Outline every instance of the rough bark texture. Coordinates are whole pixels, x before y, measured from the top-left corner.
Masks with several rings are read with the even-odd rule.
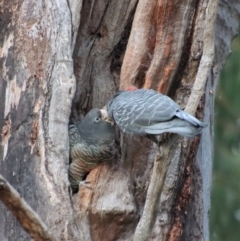
[[[3,175],[17,190],[21,195],[39,215],[58,240],[79,240],[68,191],[68,178],[67,174],[68,160],[68,124],[72,100],[75,90],[75,79],[73,71],[72,53],[76,28],[81,6],[81,1],[75,1],[76,17],[69,7],[74,6],[74,0],[69,5],[67,1],[60,0],[56,1],[34,1],[30,0],[20,1],[1,1],[1,19],[5,19],[1,24],[1,84],[0,109],[2,110],[0,120],[0,127],[2,131],[2,143],[0,168]],[[1,205],[0,218],[1,222],[0,240],[29,240],[29,236],[25,233],[14,217]]]
[[[2,0],[0,4],[1,8],[0,37],[0,109],[1,149],[0,172],[7,179],[38,214],[58,240],[105,240],[137,240],[138,235],[143,231],[142,227],[148,227],[141,240],[208,240],[208,216],[210,201],[213,143],[213,115],[215,90],[220,71],[230,52],[231,39],[236,35],[240,14],[240,6],[237,1],[220,0],[219,5],[216,0],[188,0],[180,1],[154,0],[150,2],[145,0],[102,0],[88,1],[66,0],[48,1],[16,0],[12,1]],[[149,141],[139,137],[133,137],[117,133],[119,148],[118,159],[112,164],[99,166],[86,177],[91,183],[91,189],[82,186],[78,194],[71,200],[67,176],[68,160],[68,135],[67,128],[69,117],[73,120],[79,119],[93,107],[102,107],[113,93],[119,88],[124,88],[132,83],[138,87],[152,88],[169,94],[184,108],[193,113],[197,110],[197,116],[209,124],[200,139],[188,140],[172,135],[162,135],[163,144],[160,151]],[[31,240],[7,209],[0,203],[0,240]],[[217,11],[216,25],[213,22]]]
[[[12,213],[18,220],[21,224],[22,226],[34,240],[39,241],[55,241],[55,239],[49,232],[49,230],[36,213],[20,196],[18,192],[0,175],[0,199]]]

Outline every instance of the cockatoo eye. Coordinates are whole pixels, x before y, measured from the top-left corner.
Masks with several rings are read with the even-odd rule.
[[[97,123],[102,119],[99,117],[95,117],[95,120],[94,118],[95,123]]]

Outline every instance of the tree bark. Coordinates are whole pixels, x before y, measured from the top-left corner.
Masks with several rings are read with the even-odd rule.
[[[1,5],[0,40],[1,44],[0,55],[1,70],[0,75],[0,109],[1,147],[0,172],[16,189],[31,207],[35,210],[57,240],[105,240],[172,240],[209,240],[208,214],[210,207],[210,201],[213,143],[214,97],[219,74],[230,52],[231,41],[236,34],[240,17],[240,8],[237,0],[233,0],[230,5],[227,0],[186,0],[182,1],[166,0],[128,0],[118,1],[110,0],[80,1],[72,0],[42,1],[18,0],[12,1],[2,0]],[[91,184],[91,189],[81,186],[77,195],[71,196],[67,173],[69,161],[68,124],[69,118],[74,121],[79,120],[93,107],[101,108],[119,87],[123,89],[132,83],[140,88],[151,88],[167,94],[189,112],[208,123],[201,137],[189,140],[173,135],[164,134],[161,138],[162,145],[159,151],[149,140],[140,137],[130,136],[116,131],[116,138],[119,145],[119,156],[113,163],[102,165],[91,172],[86,178]],[[30,240],[17,221],[1,203],[0,206],[0,240]]]
[[[58,240],[78,240],[79,234],[74,219],[74,214],[68,193],[68,177],[67,173],[69,144],[68,139],[68,125],[72,99],[75,91],[75,77],[73,71],[72,53],[80,17],[81,1],[35,1],[29,0],[19,1],[2,1],[1,7],[2,11],[1,17],[4,21],[1,26],[1,70],[1,98],[0,103],[2,112],[0,119],[0,124],[2,132],[1,173],[17,190],[21,195],[38,214],[43,221]],[[29,240],[29,237],[5,207],[1,206],[1,223],[0,240]]]
[[[32,238],[37,241],[55,241],[54,237],[50,234],[48,229],[39,217],[31,207],[24,201],[13,187],[0,175],[0,199],[12,213],[18,220],[21,224],[23,228],[27,231]]]

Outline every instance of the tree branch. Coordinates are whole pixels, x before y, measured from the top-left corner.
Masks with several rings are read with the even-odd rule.
[[[157,210],[156,212],[158,206],[160,197],[162,192],[166,176],[170,162],[171,158],[169,155],[171,146],[173,146],[169,143],[165,143],[160,149],[160,154],[156,155],[156,158],[154,162],[153,172],[151,178],[151,179],[147,193],[145,204],[142,216],[139,222],[135,231],[134,237],[133,241],[145,241],[149,240],[149,236],[151,233],[153,225],[155,221]],[[179,141],[180,140],[178,136],[173,136],[172,138],[174,145],[178,145]],[[175,154],[175,158],[179,158],[181,152],[181,148],[177,148]]]
[[[214,54],[215,54],[214,35],[215,31],[214,30],[216,19],[217,10],[218,4],[218,0],[211,0],[213,1],[209,1],[208,6],[206,10],[206,25],[204,33],[204,40],[203,53],[195,80],[190,97],[189,98],[185,111],[193,115],[195,114],[201,98],[205,92],[205,86],[207,81],[207,77],[209,73],[213,66]]]
[[[48,229],[37,214],[34,211],[25,201],[24,199],[20,197],[19,193],[0,175],[0,199],[12,213],[18,220],[26,232],[36,241],[55,241],[56,239],[50,234]]]

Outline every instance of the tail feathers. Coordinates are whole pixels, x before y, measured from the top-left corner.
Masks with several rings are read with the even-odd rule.
[[[193,125],[197,127],[202,127],[202,128],[207,126],[207,124],[203,122],[202,122],[193,116],[184,111],[180,110],[176,112],[176,116],[181,119],[184,120],[185,120]]]
[[[161,134],[167,132],[171,133],[175,133],[185,137],[193,137],[201,133],[203,128],[202,126],[195,126],[192,124],[184,120],[178,119],[174,119],[172,120],[167,122],[163,122],[152,125],[144,128],[146,134],[151,134],[156,135]]]

